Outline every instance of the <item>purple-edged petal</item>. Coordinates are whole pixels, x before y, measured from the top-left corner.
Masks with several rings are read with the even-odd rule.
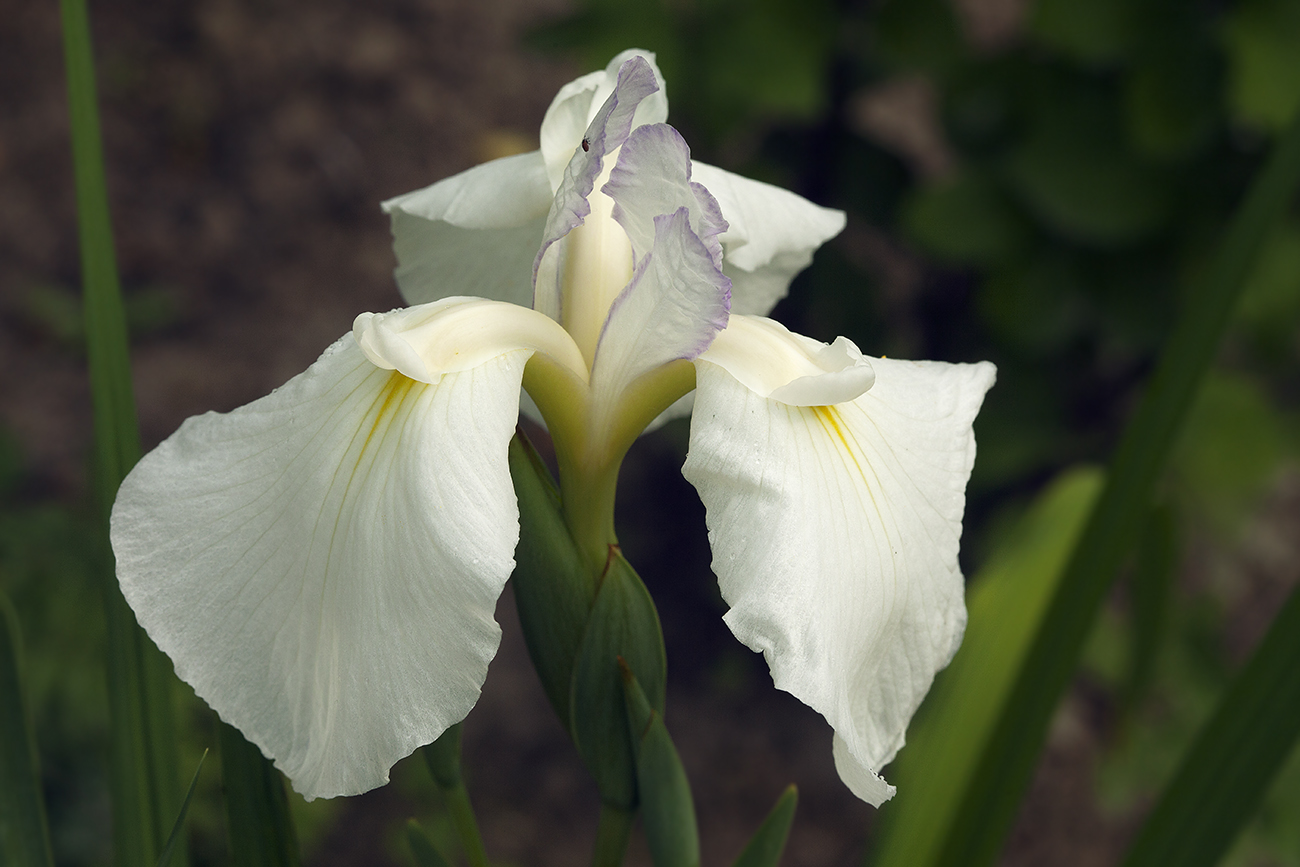
[[[616,202],[612,214],[631,239],[636,260],[640,261],[653,246],[655,235],[655,219],[660,215],[671,214],[683,207],[689,208],[691,229],[708,248],[716,264],[722,264],[722,250],[716,236],[728,228],[716,199],[702,185],[691,181],[691,164],[689,147],[677,131],[666,124],[654,124],[635,128],[624,144],[608,181],[601,190]]]
[[[663,78],[655,62],[655,54],[639,49],[629,49],[614,57],[605,69],[585,75],[561,88],[549,107],[541,127],[541,147],[552,189],[558,189],[564,176],[565,168],[587,131],[589,125],[615,88],[622,65],[633,57],[641,57],[650,67],[659,89],[642,100],[638,106],[632,121],[633,128],[643,124],[664,122],[667,117],[668,107]]]
[[[588,126],[583,139],[586,145],[575,148],[556,193],[545,222],[541,246],[535,257],[533,271],[535,307],[560,322],[563,307],[561,294],[563,270],[555,243],[583,224],[591,210],[589,198],[601,173],[606,155],[621,147],[629,134],[638,106],[645,98],[659,89],[654,72],[644,57],[636,56],[626,61],[618,72],[617,83]]]
[[[719,237],[724,251],[724,270],[733,282],[733,312],[765,315],[786,294],[792,278],[810,263],[815,249],[842,230],[845,224],[844,212],[821,207],[789,191],[739,176],[697,161],[693,165],[693,175],[716,199],[730,228]]]
[[[532,263],[541,240],[545,219],[553,201],[540,151],[488,162],[425,188],[383,202],[383,209],[390,214],[398,265],[395,275],[404,298],[411,304],[419,304],[466,292],[526,306],[532,306]]]
[[[476,701],[500,634],[493,617],[496,600],[512,570],[519,516],[507,464],[507,444],[515,428],[521,378],[531,350],[512,349],[427,385],[373,365],[350,333],[328,349],[312,367],[266,397],[226,414],[209,413],[191,419],[140,462],[123,483],[112,513],[111,534],[121,588],[140,622],[200,696],[270,756],[307,798],[361,793],[386,783],[391,765],[463,718]]]
[[[795,406],[759,394],[706,355],[697,360],[697,390],[685,473],[705,503],[715,572],[730,609],[724,620],[741,641],[767,658],[775,683],[824,715],[842,742],[836,760],[846,783],[860,797],[876,803],[893,793],[877,774],[903,744],[906,725],[938,670],[947,664],[959,644],[965,622],[964,587],[957,560],[966,482],[976,453],[971,424],[994,375],[993,366],[869,359],[875,382],[855,400],[832,406]]]
[[[637,270],[629,284],[613,303],[601,334],[592,371],[593,403],[613,406],[615,396],[642,375],[677,359],[693,359],[706,349],[728,322],[729,282],[715,264],[707,248],[690,229],[688,212],[683,206],[674,213],[656,218],[653,248]]]

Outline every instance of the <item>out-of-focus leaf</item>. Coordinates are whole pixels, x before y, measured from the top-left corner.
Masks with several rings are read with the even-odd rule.
[[[7,596],[0,592],[0,864],[16,867],[49,867],[53,864],[36,756],[21,679],[20,642],[17,617]]]
[[[888,0],[881,4],[874,17],[875,31],[874,46],[879,57],[892,66],[943,74],[952,69],[965,58],[967,51],[962,33],[951,4],[942,0]]]
[[[783,793],[760,827],[734,863],[732,867],[777,867],[784,851],[797,806],[798,796],[796,786],[790,785]]]
[[[170,832],[158,860],[158,867],[167,867],[171,864],[176,848],[184,838],[184,831],[189,808],[195,791],[203,764],[207,757],[208,751],[206,748],[201,756]]]
[[[1228,15],[1224,30],[1228,52],[1231,108],[1239,120],[1265,129],[1279,131],[1287,125],[1300,105],[1300,36],[1300,5],[1288,0],[1246,0],[1234,6]]]
[[[1010,256],[1027,240],[1028,230],[1023,220],[991,177],[968,171],[917,191],[904,207],[903,222],[910,234],[928,250],[941,258],[957,264],[987,265]]]
[[[417,867],[451,867],[451,865],[438,850],[415,820],[411,819],[407,824],[407,838]]]
[[[1061,476],[1039,498],[972,581],[968,599],[969,621],[962,647],[947,670],[941,672],[910,729],[907,744],[886,775],[898,787],[900,796],[882,811],[873,867],[927,867],[937,862],[963,794],[973,785],[979,758],[1062,573],[1064,565],[1101,487],[1102,475],[1095,469],[1076,469]]]
[[[1289,206],[1300,183],[1300,121],[1289,127],[1233,217],[1210,265],[1187,296],[1144,395],[1119,444],[1106,483],[1071,554],[1068,564],[998,715],[974,775],[975,783],[963,792],[939,862],[952,867],[989,864],[995,859],[1030,780],[1055,707],[1069,682],[1096,613],[1125,556],[1133,547],[1178,433],[1223,337],[1235,302],[1257,258],[1263,239]]]
[[[1277,466],[1284,453],[1285,437],[1283,425],[1268,397],[1255,382],[1243,376],[1215,371],[1206,377],[1171,458],[1171,467],[1192,503],[1224,529],[1232,529]]]
[[[172,703],[175,679],[168,659],[155,647],[136,622],[115,580],[107,540],[107,519],[119,485],[141,454],[131,380],[128,343],[107,196],[90,30],[85,0],[61,0],[82,273],[85,328],[95,432],[95,495],[101,518],[104,594],[108,639],[106,658],[111,714],[110,778],[112,787],[114,856],[116,864],[132,867],[155,862],[180,799]],[[184,849],[176,857],[182,865],[188,860]]]
[[[1066,55],[1085,62],[1099,64],[1122,60],[1132,49],[1139,33],[1133,0],[1092,0],[1083,4],[1072,0],[1039,0],[1033,4],[1029,20],[1030,31],[1038,41]]]
[[[808,121],[822,113],[827,95],[826,78],[836,30],[834,10],[826,0],[812,0],[795,4],[780,0],[745,0],[731,4],[724,22],[716,14],[708,46],[707,76],[704,82],[715,105],[744,107],[744,115],[763,117],[780,117]]]
[[[1145,528],[1129,583],[1130,615],[1130,635],[1127,680],[1125,686],[1126,702],[1130,710],[1144,697],[1152,680],[1158,654],[1164,640],[1169,620],[1173,580],[1178,564],[1179,540],[1176,517],[1172,508],[1166,504],[1158,504],[1152,511]]]
[[[1088,323],[1085,295],[1087,286],[1075,258],[1062,251],[1048,248],[1023,261],[1015,261],[988,272],[977,300],[981,317],[1000,338],[1019,349],[1037,353],[1058,350]]]
[[[470,798],[463,779],[460,760],[462,726],[459,722],[446,730],[434,743],[427,745],[421,749],[429,772],[442,793],[447,810],[470,867],[487,867],[489,862]]]
[[[256,746],[248,742],[238,730],[220,721],[218,727],[227,828],[232,863],[245,867],[297,867],[300,861],[294,824],[290,816],[282,776]]]
[[[1266,240],[1258,262],[1243,292],[1241,303],[1237,310],[1237,319],[1263,340],[1276,345],[1281,352],[1289,351],[1295,337],[1296,323],[1300,316],[1300,223],[1288,221],[1276,227]]]
[[[1260,646],[1220,702],[1212,718],[1201,731],[1136,840],[1125,862],[1126,867],[1177,863],[1181,867],[1211,867],[1216,864],[1255,809],[1300,734],[1300,588],[1296,588],[1277,616]]]
[[[1124,95],[1127,123],[1134,142],[1144,153],[1163,159],[1187,157],[1208,142],[1218,120],[1220,111],[1221,63],[1213,45],[1188,21],[1181,27],[1170,27],[1129,74]]]
[[[1059,92],[1044,91],[1033,128],[1008,160],[1006,173],[1027,206],[1066,238],[1088,244],[1113,245],[1134,241],[1154,231],[1165,219],[1169,205],[1169,191],[1166,180],[1156,167],[1141,162],[1125,145],[1116,107],[1105,94],[1082,88],[1063,89]]]

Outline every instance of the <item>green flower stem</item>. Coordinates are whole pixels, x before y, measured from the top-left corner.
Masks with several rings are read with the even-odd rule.
[[[441,789],[446,804],[470,867],[491,867],[488,858],[468,792],[462,780],[453,786]]]
[[[618,867],[622,865],[630,834],[635,812],[602,802],[592,862],[592,867]]]
[[[617,482],[622,458],[611,464],[593,464],[583,459],[583,454],[576,460],[570,456],[573,450],[557,448],[563,518],[575,542],[586,560],[597,587],[606,569],[612,547],[618,544],[614,528],[614,512]]]
[[[582,424],[572,424],[572,407],[554,408],[549,398],[559,396],[548,391],[530,392],[541,409],[550,427],[559,465],[562,508],[566,523],[598,582],[606,569],[610,546],[618,545],[614,524],[614,508],[618,474],[626,452],[649,424],[677,400],[695,388],[695,367],[691,361],[675,360],[648,373],[631,383],[612,406],[594,405],[588,394],[580,398],[584,404]],[[525,379],[526,387],[544,377],[536,375]],[[554,414],[560,424],[551,422]]]
[[[439,739],[422,750],[427,766],[443,797],[470,867],[490,867],[474,810],[460,770],[461,723],[450,727]]]

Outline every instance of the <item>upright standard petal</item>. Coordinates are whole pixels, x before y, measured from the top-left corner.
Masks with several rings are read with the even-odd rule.
[[[617,75],[617,82],[588,126],[581,144],[572,153],[546,219],[541,247],[536,254],[533,267],[534,307],[559,321],[564,321],[562,281],[564,276],[556,243],[585,222],[591,211],[590,198],[607,156],[620,148],[630,133],[639,104],[659,88],[654,71],[643,57],[635,56],[623,63]]]
[[[600,336],[592,372],[593,403],[611,412],[619,410],[618,400],[635,380],[677,359],[695,359],[728,323],[729,282],[717,266],[707,246],[690,230],[688,211],[684,206],[673,213],[654,218],[654,243],[627,286],[613,303]]]
[[[542,123],[540,134],[541,149],[553,191],[559,188],[568,162],[579,147],[591,121],[616,87],[622,65],[634,57],[640,57],[650,69],[658,89],[639,104],[633,118],[632,128],[645,124],[663,122],[667,119],[668,109],[664,80],[655,61],[655,54],[641,49],[631,49],[621,52],[611,60],[605,69],[587,74],[561,88],[549,107]]]
[[[717,201],[704,186],[691,180],[691,164],[689,147],[679,133],[668,124],[654,124],[635,128],[624,144],[609,179],[601,190],[616,202],[611,214],[629,236],[638,263],[654,244],[656,218],[685,208],[689,211],[691,231],[703,242],[718,266],[722,265],[722,249],[716,237],[728,228]]]
[[[724,251],[724,271],[733,283],[733,313],[765,315],[784,297],[794,276],[810,264],[815,249],[844,229],[845,223],[843,212],[822,207],[786,190],[730,173],[697,161],[692,164],[694,178],[716,198],[730,227],[720,238]]]
[[[781,389],[769,371],[747,382],[728,371],[744,365],[745,354],[730,347],[731,357],[714,364],[712,349],[697,360],[697,391],[685,472],[705,503],[715,572],[730,610],[724,619],[740,641],[766,656],[776,684],[826,716],[842,743],[835,751],[842,778],[858,796],[877,805],[893,792],[876,774],[903,744],[906,725],[937,671],[946,665],[958,646],[965,622],[963,581],[957,562],[965,486],[976,453],[971,425],[995,372],[992,366],[870,359],[870,389],[848,402],[831,405],[794,405],[764,395]],[[816,398],[819,392],[806,371],[794,368],[789,380],[804,380],[792,397]],[[838,375],[857,367],[848,343]],[[839,366],[830,352],[822,361]]]
[[[513,565],[519,517],[506,461],[528,349],[506,350],[428,385],[372,363],[350,334],[329,348],[312,367],[270,395],[231,413],[196,416],[138,464],[122,485],[112,514],[111,533],[121,588],[144,628],[200,696],[262,749],[307,797],[355,794],[384,784],[392,764],[463,718],[474,705],[500,637],[493,608]]]
[[[398,266],[394,274],[405,301],[414,305],[469,291],[484,297],[532,307],[531,265],[541,240],[545,220],[552,203],[552,192],[540,150],[488,162],[424,188],[386,201],[381,207],[390,215]]]

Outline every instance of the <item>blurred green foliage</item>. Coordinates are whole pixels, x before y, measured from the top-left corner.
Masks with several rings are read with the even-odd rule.
[[[825,251],[774,315],[823,340],[843,332],[871,353],[997,362],[1000,376],[976,425],[980,451],[972,481],[966,557],[978,564],[993,544],[985,531],[1014,526],[1026,496],[1069,463],[1106,459],[1190,283],[1200,273],[1271,142],[1300,106],[1300,5],[1290,0],[1184,3],[1177,0],[1035,0],[1000,39],[980,41],[978,23],[947,0],[786,4],[778,14],[759,3],[739,14],[785,23],[797,55],[778,26],[715,24],[727,3],[685,0],[639,4],[635,16],[622,16],[608,3],[591,0],[572,18],[537,34],[534,44],[568,49],[593,68],[627,44],[657,50],[672,91],[670,121],[684,130],[699,158],[780,183],[850,214],[849,231]],[[1107,804],[1128,811],[1156,792],[1227,682],[1235,664],[1225,649],[1227,597],[1177,580],[1186,544],[1231,546],[1265,490],[1297,453],[1296,405],[1300,392],[1300,221],[1293,215],[1273,232],[1246,289],[1217,369],[1206,382],[1173,456],[1165,494],[1123,596],[1096,627],[1084,668],[1120,708],[1101,781]],[[1291,816],[1300,813],[1300,759],[1293,759],[1229,863],[1300,863]],[[930,125],[947,158],[938,161],[861,119],[863,101],[902,81],[927,87],[934,104],[903,106],[909,121]],[[902,237],[921,263],[923,279],[902,279],[889,239]],[[736,95],[714,83],[742,71],[748,93]],[[820,81],[821,99],[789,99],[809,79]],[[743,58],[731,47],[741,31],[747,43]]]
[[[851,214],[847,235],[822,252],[776,315],[799,330],[827,339],[843,332],[873,354],[997,362],[1000,376],[976,427],[979,441],[965,557],[975,565],[1024,511],[1024,502],[1063,466],[1106,457],[1190,278],[1198,272],[1272,139],[1300,106],[1300,3],[1289,0],[1184,3],[1176,0],[1036,0],[1007,39],[980,47],[949,0],[858,2],[758,0],[585,0],[569,18],[532,33],[532,46],[566,52],[592,70],[632,44],[656,51],[670,87],[671,116],[701,159],[787,186]],[[104,755],[107,708],[100,653],[105,638],[88,511],[60,505],[25,471],[17,446],[0,431],[0,586],[19,610],[27,647],[26,669],[59,864],[103,863],[108,825]],[[1207,382],[1180,441],[1166,488],[1170,524],[1148,531],[1155,560],[1193,539],[1230,542],[1282,464],[1297,457],[1296,403],[1300,395],[1300,215],[1272,234],[1239,308],[1221,366]],[[1098,788],[1105,807],[1126,812],[1152,797],[1221,692],[1235,666],[1223,639],[1232,590],[1178,587],[1156,567],[1135,569],[1126,592],[1096,625],[1082,675],[1118,706]],[[913,106],[912,119],[931,124],[950,157],[942,170],[862,127],[860,98],[907,79],[924,81],[934,97],[934,113]],[[1300,863],[1300,757],[1295,754],[1228,863]],[[82,351],[74,296],[53,284],[31,288],[21,309],[29,324],[72,352]],[[194,807],[198,864],[223,861],[215,779],[205,770]],[[166,292],[142,291],[126,299],[134,325],[159,328],[177,317]],[[339,806],[289,797],[308,851]],[[212,721],[188,694],[182,700],[190,722],[182,764],[192,769]],[[430,822],[437,843],[451,835],[444,815]]]

